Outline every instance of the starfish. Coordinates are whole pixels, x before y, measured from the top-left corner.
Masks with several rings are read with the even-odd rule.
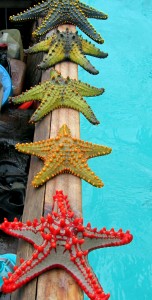
[[[87,35],[94,40],[99,43],[103,43],[103,39],[95,30],[92,25],[88,22],[87,18],[103,19],[104,20],[108,18],[106,14],[86,5],[78,0],[47,0],[40,3],[31,7],[23,12],[20,13],[15,16],[14,15],[10,17],[10,21],[23,21],[33,19],[38,19],[39,17],[43,17],[42,23],[33,34],[35,36],[39,36],[43,35],[47,32],[60,25],[67,24],[72,24],[77,26]]]
[[[12,103],[17,104],[27,102],[30,100],[36,100],[41,102],[41,104],[35,112],[31,118],[30,122],[36,122],[46,115],[50,112],[61,107],[65,107],[74,109],[84,114],[85,117],[93,124],[99,124],[99,123],[90,107],[87,103],[81,96],[95,96],[100,95],[105,91],[101,87],[100,89],[89,85],[80,81],[74,80],[68,77],[65,79],[56,71],[52,69],[50,73],[50,80],[42,83],[34,87],[18,96],[12,98]]]
[[[65,123],[60,129],[56,137],[49,139],[32,143],[28,143],[16,144],[16,149],[21,152],[28,154],[34,155],[44,161],[44,166],[40,172],[35,176],[32,183],[35,188],[41,185],[50,179],[61,173],[70,173],[81,178],[85,180],[89,183],[97,187],[102,187],[103,185],[102,181],[92,172],[87,163],[87,159],[98,156],[109,154],[112,149],[105,146],[93,144],[76,138],[72,137],[69,129]]]
[[[59,31],[43,41],[41,41],[28,49],[24,51],[27,53],[35,53],[43,51],[49,53],[38,66],[38,67],[42,69],[46,69],[58,63],[63,61],[68,60],[80,65],[82,67],[87,71],[95,75],[99,73],[89,61],[84,54],[94,56],[100,58],[105,58],[109,55],[103,52],[92,44],[86,40],[79,36],[77,32],[75,33],[71,32],[67,27],[66,31],[61,32]]]
[[[83,219],[78,217],[72,210],[70,206],[69,201],[62,191],[57,191],[54,197],[53,195],[53,205],[51,213],[44,217],[43,216],[39,222],[35,218],[32,223],[29,219],[26,223],[22,223],[15,218],[13,222],[8,222],[7,219],[0,225],[0,229],[6,233],[18,238],[21,238],[34,246],[34,251],[31,258],[25,261],[21,258],[21,264],[15,267],[14,273],[9,274],[9,278],[4,278],[4,283],[2,287],[2,293],[9,293],[21,287],[35,277],[47,270],[55,268],[62,268],[69,272],[89,298],[93,300],[107,300],[110,296],[109,294],[105,294],[98,280],[88,262],[87,254],[94,249],[100,248],[123,245],[131,242],[133,237],[128,230],[125,234],[121,228],[117,233],[114,229],[108,230],[104,228],[97,232],[97,228],[92,228],[89,222],[87,226],[83,226]]]

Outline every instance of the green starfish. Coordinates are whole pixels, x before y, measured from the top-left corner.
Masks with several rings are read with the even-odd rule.
[[[82,3],[78,0],[47,0],[37,4],[23,12],[20,13],[15,16],[14,15],[10,17],[10,21],[23,21],[33,19],[37,19],[40,17],[44,17],[42,23],[33,34],[35,36],[39,36],[44,34],[50,30],[64,24],[73,24],[77,26],[87,35],[98,43],[102,43],[103,41],[100,35],[95,30],[92,25],[88,22],[87,18],[103,19],[103,20],[108,18],[108,16],[102,12],[99,11],[89,6]]]
[[[58,31],[50,37],[47,39],[38,43],[26,50],[26,53],[33,53],[42,52],[40,51],[48,52],[48,54],[44,59],[39,66],[42,69],[46,69],[58,63],[63,61],[68,60],[80,65],[82,67],[90,73],[94,74],[98,74],[99,73],[89,61],[85,56],[84,54],[97,57],[100,58],[104,58],[108,56],[108,54],[103,52],[92,44],[86,40],[79,36],[77,32],[76,33],[70,32],[67,27],[66,31],[62,32]]]
[[[44,166],[40,172],[35,176],[32,183],[34,187],[38,187],[50,179],[62,173],[70,173],[83,179],[89,183],[97,187],[102,187],[103,185],[102,181],[92,172],[87,163],[88,159],[93,157],[105,155],[110,153],[112,149],[105,146],[98,145],[94,144],[72,137],[69,129],[65,123],[60,129],[56,137],[46,140],[30,143],[17,144],[15,148],[21,152],[37,156],[44,161]]]
[[[12,103],[17,104],[27,102],[32,100],[36,100],[42,102],[38,108],[32,116],[30,122],[36,122],[38,121],[50,112],[61,107],[65,107],[74,109],[80,112],[93,124],[100,124],[90,107],[87,103],[81,96],[86,96],[88,97],[100,95],[104,92],[104,89],[94,87],[80,81],[74,80],[69,78],[65,79],[56,71],[52,69],[50,73],[50,80],[42,83],[34,87],[18,96],[12,98]]]

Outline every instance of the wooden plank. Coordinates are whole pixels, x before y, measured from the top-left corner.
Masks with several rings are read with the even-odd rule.
[[[66,272],[64,270],[54,269],[43,274],[39,276],[37,290],[37,295],[36,300],[43,300],[41,299],[50,300],[82,300],[83,296],[82,291],[70,275]],[[58,176],[47,182],[46,187],[45,200],[44,213],[50,208],[51,210],[52,204],[52,197],[55,193],[56,190],[63,190],[64,194],[68,195],[72,208],[80,214],[81,210],[81,180],[77,177],[70,174],[63,174]],[[66,123],[70,129],[73,136],[78,137],[80,136],[79,114],[77,111],[70,109],[62,108],[52,112],[52,117],[51,126],[50,137],[55,137],[59,129],[62,125]],[[78,77],[78,68],[76,64],[69,62],[64,62],[55,66],[55,69],[60,72],[66,78],[68,75],[70,78],[77,79]],[[67,27],[66,25],[58,27],[60,31],[64,31]],[[70,30],[75,31],[75,26],[68,26]]]
[[[31,181],[34,175],[39,171],[42,164],[37,158],[32,157],[31,162],[27,188],[26,201],[24,210],[23,221],[37,217],[38,219],[43,213],[43,206],[44,208],[44,215],[52,206],[52,197],[56,190],[63,190],[64,193],[68,195],[72,207],[80,216],[81,208],[81,181],[78,177],[68,174],[63,174],[56,177],[48,182],[40,188],[34,189],[31,185]],[[44,273],[39,278],[32,281],[22,288],[12,294],[11,300],[26,300],[30,297],[30,300],[83,300],[83,294],[80,288],[69,274],[63,270],[57,269],[52,270]],[[62,108],[54,111],[46,117],[38,124],[36,126],[34,140],[38,140],[45,139],[56,136],[59,129],[65,122],[69,127],[73,136],[78,137],[80,136],[79,114],[76,110]],[[69,77],[77,79],[77,64],[64,62],[55,66],[55,69],[61,72],[64,77],[70,76]],[[18,257],[29,258],[32,252],[32,247],[21,240],[18,253]],[[49,78],[49,70],[43,74],[42,80]],[[68,27],[75,32],[75,27],[71,25]],[[63,30],[68,26],[60,26],[59,30]]]

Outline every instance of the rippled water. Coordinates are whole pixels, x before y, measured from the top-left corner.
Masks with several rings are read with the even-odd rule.
[[[121,228],[130,230],[134,236],[133,242],[126,246],[109,248],[93,251],[89,256],[89,260],[105,292],[110,292],[112,300],[152,300],[152,184],[152,0],[127,0],[103,1],[99,0],[93,1],[85,0],[86,3],[109,14],[109,20],[103,21],[90,19],[90,21],[105,40],[105,44],[98,47],[109,53],[109,57],[104,60],[88,57],[93,64],[101,72],[96,77],[79,68],[79,79],[99,87],[103,87],[107,90],[101,97],[86,98],[101,123],[98,127],[92,125],[81,115],[81,138],[88,141],[105,145],[112,147],[112,154],[104,157],[95,158],[89,161],[90,166],[103,181],[105,185],[102,189],[95,188],[83,181],[83,213],[86,224],[89,220],[94,227],[101,228],[105,226],[109,228],[113,227],[117,230]]]

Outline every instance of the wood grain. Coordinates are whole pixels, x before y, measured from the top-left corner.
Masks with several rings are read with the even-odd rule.
[[[54,269],[43,274],[39,276],[37,290],[37,296],[36,300],[46,299],[47,300],[79,300],[83,299],[83,295],[80,289],[71,276],[67,274],[64,270],[56,270]],[[67,194],[71,205],[74,210],[80,212],[81,210],[81,181],[78,177],[67,174],[63,174],[58,176],[47,182],[46,187],[44,213],[50,208],[51,210],[52,204],[52,197],[56,190],[63,190],[64,193]],[[52,115],[50,137],[55,137],[59,129],[62,125],[66,123],[70,129],[73,136],[78,137],[80,136],[79,114],[77,111],[70,109],[63,108],[52,111]],[[78,69],[76,64],[69,62],[63,62],[55,66],[55,69],[61,73],[63,77],[78,78]],[[60,26],[59,30],[64,31],[67,26]],[[68,26],[71,30],[75,31],[75,26]]]

